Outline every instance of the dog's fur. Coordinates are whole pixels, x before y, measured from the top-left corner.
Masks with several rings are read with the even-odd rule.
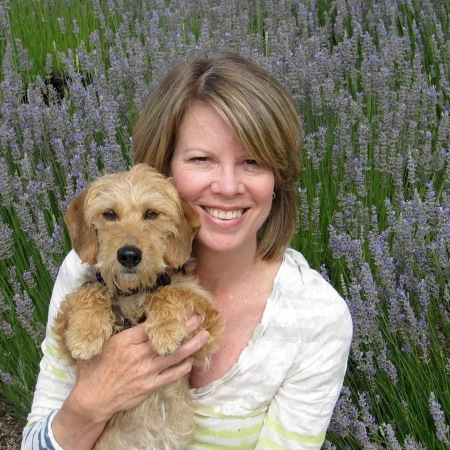
[[[154,349],[161,355],[171,354],[186,337],[186,311],[192,311],[205,317],[202,327],[210,332],[210,342],[194,355],[196,365],[206,368],[209,362],[208,354],[215,349],[220,332],[218,313],[212,308],[209,295],[181,268],[190,259],[192,241],[199,226],[199,220],[194,209],[181,200],[172,182],[149,166],[140,163],[128,171],[100,177],[68,205],[66,220],[74,249],[83,262],[95,267],[102,274],[98,281],[91,281],[64,299],[54,324],[54,329],[62,346],[71,358],[87,360],[100,353],[106,340],[116,332],[145,318],[145,328]],[[112,417],[95,445],[94,449],[183,449],[190,440],[195,427],[187,377],[153,393],[143,402],[133,409],[117,413]],[[163,286],[157,287],[160,273],[165,275]]]

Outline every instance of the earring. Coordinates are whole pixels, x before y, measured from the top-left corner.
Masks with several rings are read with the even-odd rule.
[[[272,195],[272,200],[275,199],[276,195],[276,194],[274,191]]]

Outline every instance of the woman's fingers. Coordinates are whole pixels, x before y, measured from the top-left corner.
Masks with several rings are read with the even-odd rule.
[[[166,368],[160,371],[154,381],[156,386],[164,386],[188,374],[192,369],[193,362],[194,360],[191,355],[202,348],[209,341],[209,333],[206,331],[201,331],[176,349],[171,355],[158,357]]]
[[[186,327],[187,334],[188,336],[196,330],[197,330],[199,326],[203,323],[204,319],[204,317],[198,314],[194,314],[194,315],[187,316]]]
[[[209,333],[204,330],[198,333],[179,347],[170,355],[161,357],[170,365],[175,365],[179,363],[194,353],[199,350],[208,342],[209,338]]]
[[[137,345],[148,342],[149,338],[145,332],[145,323],[143,323],[129,329],[125,330],[118,334],[112,337],[111,339],[117,339],[127,336],[130,343]],[[186,311],[186,331],[188,336],[196,330],[204,322],[204,317],[198,314],[194,314],[190,311]]]

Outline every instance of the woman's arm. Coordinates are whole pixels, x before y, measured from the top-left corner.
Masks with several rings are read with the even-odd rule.
[[[76,367],[68,362],[68,358],[62,358],[59,347],[52,329],[53,322],[63,298],[69,293],[77,289],[86,279],[89,275],[89,267],[83,264],[73,249],[66,257],[60,268],[55,282],[49,307],[46,335],[42,345],[43,356],[40,362],[40,368],[34,395],[32,408],[28,416],[28,422],[23,432],[22,449],[60,449],[52,434],[51,423],[57,410],[59,410],[72,389],[76,378]]]

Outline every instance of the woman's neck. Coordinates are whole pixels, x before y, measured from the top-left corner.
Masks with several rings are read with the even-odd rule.
[[[214,252],[207,249],[194,247],[194,251],[197,261],[196,272],[201,285],[206,289],[213,293],[219,290],[227,289],[234,285],[238,285],[241,280],[247,280],[261,262],[256,256],[256,245],[254,246],[232,252]]]

